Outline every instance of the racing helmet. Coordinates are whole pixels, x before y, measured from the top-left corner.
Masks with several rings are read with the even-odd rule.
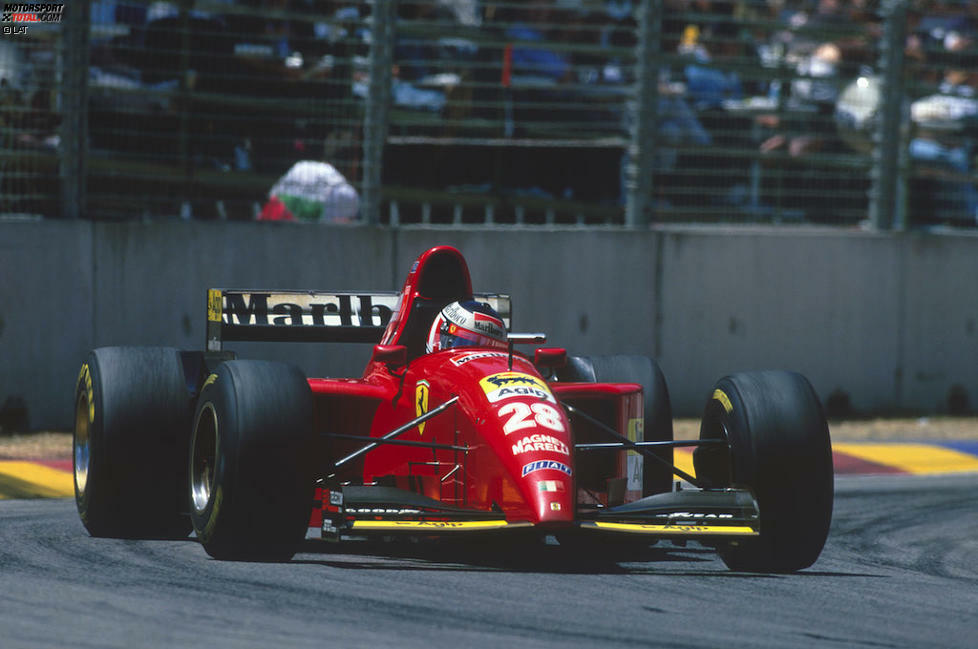
[[[508,346],[505,326],[499,314],[487,303],[469,300],[452,302],[443,308],[434,320],[427,339],[426,347],[427,353],[459,347],[487,347],[506,350]]]

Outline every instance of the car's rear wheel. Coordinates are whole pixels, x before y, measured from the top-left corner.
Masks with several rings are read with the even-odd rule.
[[[208,554],[218,559],[284,561],[292,557],[305,536],[310,516],[314,490],[312,447],[312,396],[306,379],[298,369],[284,364],[262,361],[230,361],[220,364],[204,383],[195,413],[189,465],[192,521],[198,539]]]
[[[700,439],[725,439],[727,446],[700,447],[694,454],[694,466],[697,477],[713,487],[733,486],[751,488],[757,499],[760,512],[760,535],[756,538],[720,547],[720,555],[730,569],[757,572],[793,572],[810,566],[816,561],[824,545],[830,525],[833,503],[833,467],[829,431],[820,403],[809,382],[800,374],[781,371],[735,373],[718,381],[706,406],[701,426]]]
[[[191,400],[179,351],[171,348],[132,347],[109,347],[92,350],[81,369],[75,390],[75,419],[73,437],[73,461],[76,504],[81,520],[91,535],[99,537],[139,538],[163,538],[186,537],[191,528],[187,512],[186,467],[191,415]]]
[[[570,357],[566,368],[559,371],[558,379],[568,381],[636,383],[642,386],[644,402],[644,433],[641,441],[673,441],[673,423],[670,399],[665,378],[656,361],[649,357],[638,355],[615,355],[590,357]],[[671,491],[673,479],[673,449],[665,448],[654,452],[660,461],[645,457],[643,463],[642,496]]]

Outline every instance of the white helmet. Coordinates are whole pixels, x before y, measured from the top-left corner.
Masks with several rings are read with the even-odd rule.
[[[426,346],[427,352],[431,352],[459,347],[485,347],[507,350],[507,336],[505,326],[499,314],[487,303],[471,301],[453,302],[444,307],[434,321],[429,333]]]

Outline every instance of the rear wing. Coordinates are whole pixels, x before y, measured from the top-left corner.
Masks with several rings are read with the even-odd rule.
[[[305,342],[379,343],[394,311],[399,308],[400,293],[396,291],[364,293],[360,292],[268,291],[225,289],[209,289],[207,300],[207,330],[206,350],[213,352],[222,351],[224,341]],[[498,294],[474,294],[475,299],[489,303],[502,317],[508,330],[510,325],[510,296]]]

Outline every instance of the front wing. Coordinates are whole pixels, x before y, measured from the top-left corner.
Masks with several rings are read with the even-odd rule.
[[[760,528],[760,513],[756,500],[749,490],[723,489],[719,490],[690,490],[659,494],[620,506],[580,509],[576,520],[571,526],[558,529],[540,529],[542,533],[577,531],[584,534],[643,536],[651,540],[676,538],[722,542],[733,538],[758,536]],[[451,506],[411,491],[388,486],[368,485],[337,488],[322,495],[322,537],[327,540],[338,540],[343,536],[359,536],[405,534],[436,536],[478,532],[501,532],[532,529],[534,525],[530,521],[508,519],[504,512],[476,510]]]

